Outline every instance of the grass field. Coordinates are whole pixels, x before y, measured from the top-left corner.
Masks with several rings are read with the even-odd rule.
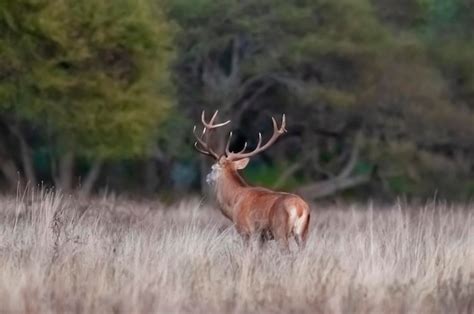
[[[276,312],[313,313],[474,313],[474,207],[431,204],[417,208],[398,204],[384,208],[370,205],[313,207],[308,244],[304,251],[282,254],[274,242],[260,249],[255,242],[246,248],[230,225],[217,210],[200,204],[198,200],[183,201],[174,206],[162,206],[159,202],[122,200],[112,196],[86,201],[40,192],[25,196],[1,197],[0,203],[0,313],[133,313],[168,312],[219,313]]]

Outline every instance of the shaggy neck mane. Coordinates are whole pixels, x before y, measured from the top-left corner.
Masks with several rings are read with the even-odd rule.
[[[221,206],[222,211],[227,217],[232,219],[232,210],[237,198],[240,194],[240,190],[248,186],[248,185],[236,170],[229,170],[225,169],[222,173],[217,182],[216,187],[216,193],[217,199]]]
[[[225,169],[222,173],[218,180],[218,184],[216,185],[218,194],[226,194],[225,199],[226,198],[229,197],[227,194],[236,195],[236,191],[240,189],[248,186],[248,185],[236,170],[229,170]]]
[[[226,182],[229,182],[230,185],[234,185],[234,187],[247,187],[248,185],[244,180],[237,170],[227,170],[225,171],[224,171],[223,175],[226,176]]]

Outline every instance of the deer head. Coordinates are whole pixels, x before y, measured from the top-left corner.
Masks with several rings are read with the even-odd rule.
[[[247,142],[245,142],[243,149],[238,152],[234,152],[230,151],[230,146],[232,135],[230,131],[225,148],[225,151],[220,154],[216,153],[214,149],[210,145],[210,136],[213,131],[230,123],[230,120],[222,123],[215,123],[219,111],[215,111],[208,123],[205,118],[205,113],[203,110],[201,117],[201,121],[203,125],[203,129],[200,136],[196,133],[197,127],[194,125],[193,133],[196,139],[194,146],[196,150],[203,154],[211,157],[216,161],[212,168],[211,173],[207,176],[206,181],[210,184],[214,184],[217,180],[224,170],[231,171],[237,171],[245,168],[248,164],[250,158],[267,149],[284,133],[286,132],[286,118],[284,114],[282,117],[282,122],[279,128],[276,120],[272,116],[273,128],[273,133],[269,140],[266,143],[262,145],[262,134],[258,133],[258,143],[255,149],[246,152],[247,146]]]

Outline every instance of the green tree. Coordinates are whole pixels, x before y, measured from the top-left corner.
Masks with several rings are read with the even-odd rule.
[[[90,161],[91,166],[89,174],[82,183],[88,191],[97,176],[102,160],[140,156],[145,154],[150,142],[154,138],[157,127],[166,115],[172,103],[173,90],[169,78],[169,65],[174,53],[172,44],[173,30],[166,18],[159,1],[139,0],[102,1],[82,0],[62,0],[58,1],[42,0],[7,0],[0,3],[0,62],[2,70],[0,77],[0,107],[4,124],[8,126],[11,135],[21,139],[23,168],[30,181],[36,181],[34,169],[31,153],[45,149],[52,160],[52,175],[58,187],[68,191],[74,184],[75,159],[80,158]]]

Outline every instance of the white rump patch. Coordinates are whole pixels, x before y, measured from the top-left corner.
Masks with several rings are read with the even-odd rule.
[[[304,213],[302,216],[297,219],[294,225],[294,233],[298,235],[302,235],[304,230],[306,219],[307,221],[307,217]]]
[[[294,229],[295,224],[298,218],[297,213],[297,209],[295,207],[291,207],[290,209],[289,222],[289,226],[290,226]]]
[[[303,213],[300,218],[299,216],[298,218],[297,212],[297,208],[295,207],[290,207],[289,225],[295,235],[302,235],[302,234],[304,230],[306,219],[307,218],[304,212]]]

